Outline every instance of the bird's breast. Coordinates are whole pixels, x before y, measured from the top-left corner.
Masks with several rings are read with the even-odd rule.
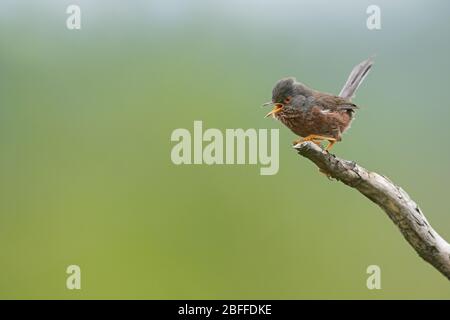
[[[302,136],[306,136],[305,131],[307,124],[307,115],[304,111],[300,110],[291,109],[287,109],[281,111],[276,114],[275,113],[275,117],[292,131],[296,134]]]
[[[310,109],[302,109],[286,108],[275,114],[275,117],[297,135],[304,137],[313,134],[329,136],[340,140],[342,134],[348,127],[352,119],[352,116],[346,112],[337,112],[325,111],[317,107],[314,107]]]

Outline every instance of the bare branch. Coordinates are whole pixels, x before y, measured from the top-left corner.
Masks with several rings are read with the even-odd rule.
[[[400,230],[404,237],[408,242],[421,257],[432,265],[450,280],[450,246],[431,226],[418,206],[403,189],[396,185],[386,177],[376,173],[367,170],[358,165],[354,162],[337,158],[337,157],[323,150],[318,146],[310,142],[305,142],[294,146],[300,155],[307,158],[316,164],[322,171],[326,172],[333,178],[357,190],[373,202],[383,209]]]

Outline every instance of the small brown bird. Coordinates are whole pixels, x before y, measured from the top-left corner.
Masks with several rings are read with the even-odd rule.
[[[338,96],[317,91],[310,88],[291,77],[282,79],[277,82],[272,92],[272,101],[264,104],[264,107],[268,105],[273,106],[273,110],[268,113],[266,117],[271,116],[279,120],[301,138],[295,141],[293,145],[306,141],[312,141],[319,145],[324,140],[328,141],[328,145],[325,150],[330,150],[335,143],[342,140],[342,135],[350,126],[355,110],[359,108],[350,101],[354,95],[354,93],[367,75],[373,64],[373,59],[369,58],[354,67],[343,88]]]

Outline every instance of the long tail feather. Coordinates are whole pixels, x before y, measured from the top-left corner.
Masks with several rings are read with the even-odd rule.
[[[370,58],[362,62],[354,67],[346,82],[339,95],[339,96],[348,100],[351,100],[354,96],[355,91],[356,91],[369,72],[374,62],[372,56]]]

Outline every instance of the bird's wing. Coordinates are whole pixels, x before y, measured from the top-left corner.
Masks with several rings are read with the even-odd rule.
[[[320,94],[315,97],[315,105],[316,105],[323,110],[326,110],[331,112],[342,111],[353,111],[358,108],[356,105],[343,98],[336,96],[325,94]]]

